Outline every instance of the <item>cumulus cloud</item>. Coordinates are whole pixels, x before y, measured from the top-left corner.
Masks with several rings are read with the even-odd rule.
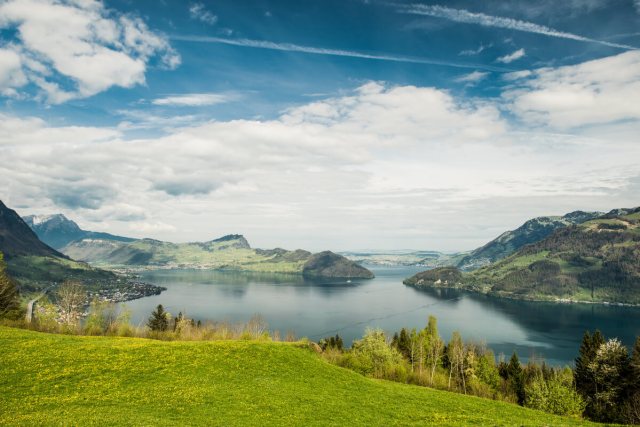
[[[28,82],[22,70],[22,62],[19,54],[13,50],[0,48],[0,93],[5,96],[15,96],[17,93],[14,88],[22,86]]]
[[[517,50],[510,54],[497,58],[496,61],[499,62],[507,64],[519,59],[525,56],[525,50],[526,49],[522,48]]]
[[[152,104],[163,106],[201,106],[214,105],[228,102],[235,98],[232,96],[227,94],[209,93],[195,93],[191,94],[186,94],[174,95],[152,100]]]
[[[0,4],[0,29],[16,30],[16,40],[9,53],[0,54],[0,77],[9,59],[13,64],[13,79],[0,79],[0,88],[5,90],[22,88],[29,80],[38,86],[50,103],[61,103],[71,99],[91,96],[115,86],[128,87],[145,83],[145,71],[152,58],[158,57],[161,65],[174,69],[180,62],[180,57],[171,47],[165,37],[151,31],[142,19],[106,9],[101,2],[93,0],[82,1],[30,0],[9,0]],[[62,87],[58,81],[68,79],[71,83]]]
[[[203,22],[209,25],[214,25],[218,22],[218,17],[214,14],[209,11],[205,8],[204,4],[200,3],[195,3],[190,6],[189,12],[191,19],[198,20]]]
[[[105,231],[174,240],[202,240],[232,232],[244,232],[256,247],[264,247],[351,248],[355,245],[386,247],[389,241],[419,248],[460,249],[472,248],[507,226],[515,226],[533,214],[562,213],[579,207],[604,209],[627,197],[631,180],[639,175],[635,159],[640,158],[636,125],[628,122],[613,125],[596,133],[567,135],[542,130],[514,132],[500,113],[502,106],[490,101],[457,97],[446,91],[429,87],[393,86],[371,81],[342,96],[328,98],[290,108],[272,120],[207,121],[168,129],[167,136],[130,139],[118,129],[83,127],[56,127],[36,118],[0,117],[0,177],[5,189],[4,201],[12,205],[38,207],[21,213],[49,213],[62,210],[83,221],[103,220],[100,228]]]
[[[590,61],[574,65],[552,68],[543,68],[527,73],[519,73],[506,77],[514,82],[514,86],[503,94],[504,99],[508,101],[513,112],[526,121],[533,124],[544,124],[561,129],[567,129],[585,125],[603,124],[623,120],[640,120],[640,105],[637,101],[640,97],[640,51],[630,51],[618,55]]]

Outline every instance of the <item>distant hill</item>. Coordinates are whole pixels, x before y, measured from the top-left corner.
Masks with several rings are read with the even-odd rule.
[[[420,273],[404,281],[406,285],[418,287],[451,287],[471,290],[497,296],[520,299],[562,301],[607,302],[640,304],[640,208],[614,210],[597,218],[560,228],[538,242],[527,245],[502,260],[465,274],[451,268],[435,269],[430,272]]]
[[[320,253],[312,255],[308,258],[303,267],[303,275],[310,277],[347,277],[372,278],[375,276],[369,270],[353,262],[342,256],[329,251],[325,251]]]
[[[441,252],[424,250],[423,251],[405,250],[392,250],[390,251],[352,251],[340,252],[340,254],[353,261],[361,264],[384,265],[390,265],[395,266],[399,265],[412,266],[417,265],[431,268],[450,265],[456,265],[461,258],[468,253],[445,254]]]
[[[55,214],[46,216],[28,215],[23,218],[25,222],[36,234],[41,241],[54,248],[59,250],[73,241],[87,238],[118,241],[125,242],[131,242],[136,239],[100,232],[86,231],[81,229],[75,222],[69,219],[62,214]]]
[[[463,270],[472,270],[489,264],[507,257],[526,245],[540,241],[552,234],[556,230],[570,226],[580,224],[601,216],[603,212],[591,212],[575,211],[562,216],[557,216],[537,217],[526,222],[518,228],[511,231],[507,231],[483,246],[472,251],[457,261],[456,266]]]
[[[61,249],[64,253],[76,259],[107,268],[203,268],[271,272],[294,273],[314,277],[370,278],[374,275],[368,270],[342,256],[328,251],[317,254],[302,250],[289,251],[281,248],[268,250],[253,249],[242,235],[233,234],[205,242],[173,243],[150,239],[144,239],[128,242],[91,238],[74,241]]]
[[[66,280],[78,280],[86,284],[91,285],[113,281],[116,277],[113,273],[91,267],[84,263],[77,262],[43,243],[32,230],[15,211],[8,207],[0,200],[0,250],[5,256],[7,263],[9,275],[18,281],[21,290],[29,292]]]

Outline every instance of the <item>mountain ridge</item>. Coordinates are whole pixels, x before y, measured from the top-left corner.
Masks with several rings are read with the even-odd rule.
[[[524,246],[510,256],[471,272],[464,273],[454,267],[439,268],[419,273],[404,281],[405,285],[417,287],[446,287],[464,289],[495,296],[518,299],[570,302],[589,302],[640,305],[640,207],[613,210],[597,218],[558,229],[542,240]]]
[[[89,231],[81,229],[78,224],[66,217],[63,213],[48,215],[28,215],[23,217],[24,222],[35,232],[39,239],[55,249],[59,250],[68,244],[76,240],[87,238],[91,238],[130,242],[136,239],[115,235],[109,233]]]
[[[533,218],[528,220],[519,227],[513,230],[506,231],[484,245],[473,250],[458,261],[456,266],[462,270],[471,270],[482,267],[505,258],[526,245],[542,240],[558,229],[573,225],[579,224],[598,217],[605,214],[602,212],[587,212],[578,210],[566,214],[562,216],[544,216]]]

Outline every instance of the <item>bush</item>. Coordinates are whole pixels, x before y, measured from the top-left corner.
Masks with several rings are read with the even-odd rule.
[[[526,388],[526,399],[525,406],[558,415],[580,417],[586,406],[584,401],[580,395],[573,386],[571,372],[567,374],[560,373],[554,375],[546,381],[542,375],[538,375]]]
[[[380,330],[367,329],[362,339],[354,342],[351,352],[347,353],[341,362],[343,366],[365,375],[377,378],[382,378],[405,382],[407,378],[407,370],[402,356],[398,350],[387,343],[384,332]]]

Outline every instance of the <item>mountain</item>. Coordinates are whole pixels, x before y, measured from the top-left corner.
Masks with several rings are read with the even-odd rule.
[[[43,243],[32,230],[15,211],[10,209],[0,200],[0,252],[4,253],[7,260],[22,256],[38,256],[67,258],[66,256]]]
[[[93,268],[86,264],[77,262],[43,243],[32,230],[15,211],[8,207],[0,200],[0,250],[5,256],[8,274],[19,282],[21,291],[26,292],[34,291],[65,280],[77,280],[90,285],[96,285],[112,282],[116,277],[113,273]]]
[[[455,265],[462,270],[472,270],[489,264],[507,257],[526,245],[540,241],[550,235],[555,231],[562,228],[583,223],[601,216],[603,212],[591,212],[575,211],[562,216],[552,216],[535,218],[528,221],[518,228],[514,230],[505,232],[492,241],[462,257]]]
[[[204,242],[173,243],[150,239],[142,239],[129,242],[90,238],[74,241],[62,248],[63,253],[74,258],[98,266],[110,268],[202,268],[302,274],[311,277],[370,278],[374,275],[368,270],[342,256],[328,251],[316,254],[299,249],[292,251],[279,248],[267,250],[261,249],[253,249],[242,235],[232,234],[220,238]]]
[[[48,245],[59,250],[71,242],[77,240],[88,238],[129,242],[136,240],[131,238],[114,235],[107,233],[87,231],[81,229],[74,221],[70,220],[62,214],[55,214],[46,216],[30,215],[23,217],[26,224],[35,232],[39,239]]]
[[[640,208],[616,209],[595,219],[588,220],[579,224],[566,226],[558,229],[540,241],[524,246],[508,257],[469,273],[463,273],[454,268],[444,268],[418,274],[406,280],[405,285],[419,287],[446,287],[466,289],[491,295],[519,299],[561,301],[606,302],[632,304],[640,304]]]

